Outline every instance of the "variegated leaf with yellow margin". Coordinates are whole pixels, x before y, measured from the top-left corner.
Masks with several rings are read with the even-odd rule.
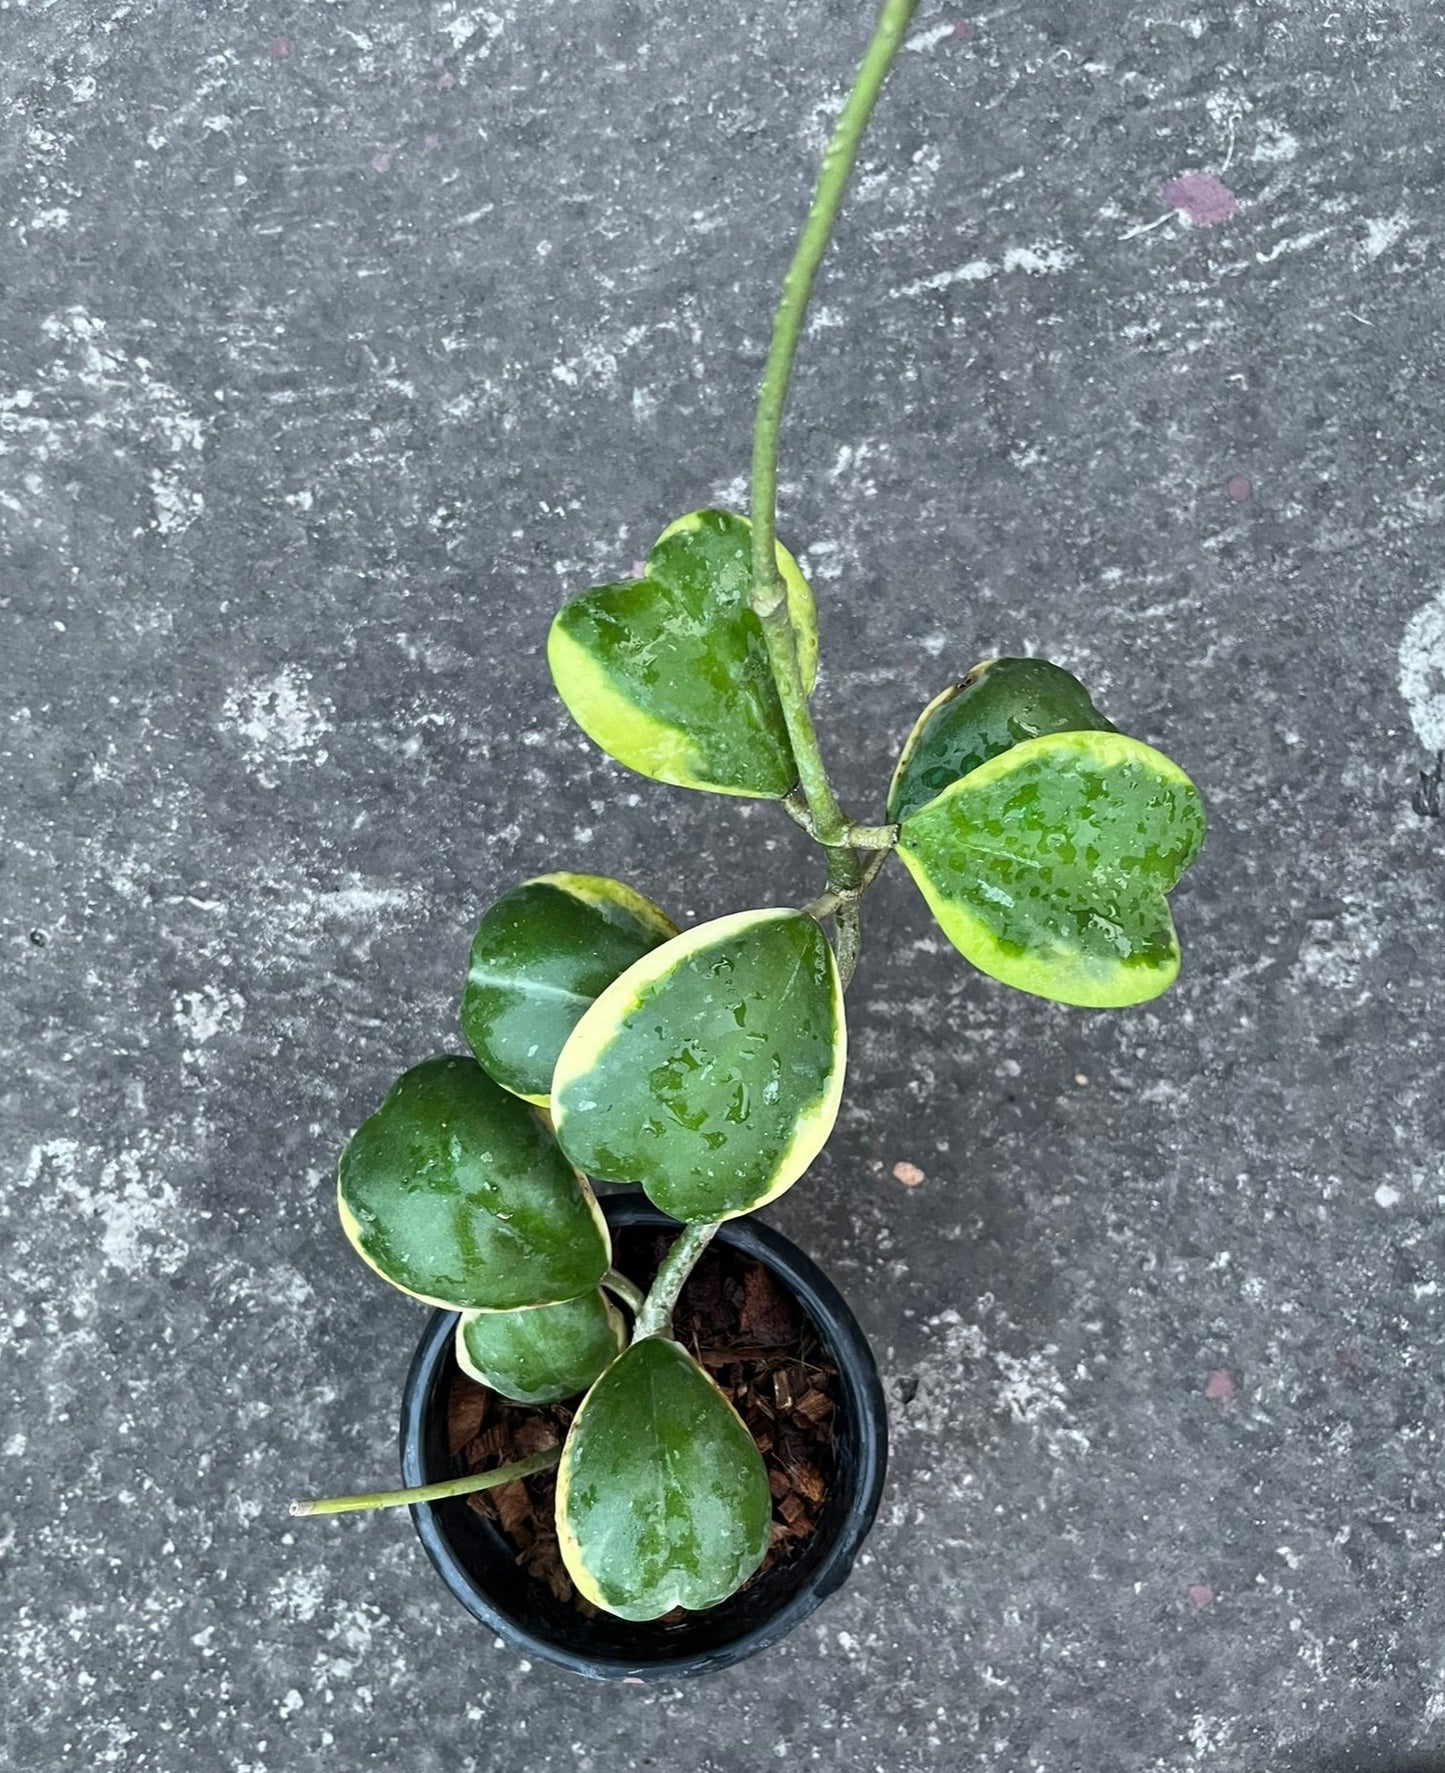
[[[1004,983],[1056,1001],[1090,1007],[1123,1007],[1151,999],[1166,989],[1179,972],[1179,949],[1165,896],[1198,852],[1206,829],[1203,805],[1195,786],[1171,760],[1146,745],[1113,732],[1066,732],[1024,741],[971,771],[902,821],[898,851],[947,937],[977,968]]]
[[[568,601],[552,623],[547,656],[557,690],[578,724],[608,755],[641,774],[676,785],[744,796],[781,797],[794,787],[798,775],[760,624],[749,605],[752,537],[747,517],[705,509],[679,519],[664,531],[648,556],[644,577],[591,589]],[[811,690],[816,675],[817,637],[813,596],[791,555],[779,545],[776,554],[797,643],[805,690]]]
[[[700,1611],[725,1601],[759,1566],[768,1546],[772,1503],[764,1462],[754,1440],[732,1405],[688,1352],[671,1339],[653,1336],[637,1342],[608,1369],[587,1394],[571,1424],[557,1475],[556,1518],[562,1558],[580,1593],[598,1607],[631,1621],[656,1620],[677,1607]]]
[[[656,1205],[680,1220],[705,1221],[744,1213],[779,1195],[804,1172],[832,1132],[843,1085],[846,1045],[841,985],[833,954],[817,922],[795,909],[771,909],[736,914],[694,927],[643,957],[603,992],[579,1022],[562,1050],[552,1082],[552,1109],[559,1141],[571,1160],[593,1176],[641,1184]]]
[[[934,699],[922,711],[902,749],[888,793],[888,819],[899,822],[963,776],[999,754],[1028,739],[1055,732],[1088,730],[1115,731],[1113,725],[1096,709],[1083,685],[1069,673],[1043,658],[986,659]]]
[[[540,1405],[577,1396],[593,1384],[628,1344],[623,1316],[598,1288],[576,1298],[556,1304],[511,1311],[472,1311],[461,1314],[456,1335],[456,1356],[459,1367],[473,1379],[517,1403]]]
[[[568,1162],[536,1110],[494,1082],[471,1057],[449,1055],[424,1062],[406,1072],[346,1146],[339,1165],[338,1202],[343,1229],[363,1260],[392,1285],[431,1304],[457,1309],[507,1310],[565,1301],[596,1287],[611,1263],[610,1236],[589,1184]]]
[[[597,995],[632,963],[678,931],[651,901],[618,881],[593,875],[556,873],[529,880],[506,894],[487,910],[473,940],[460,1014],[468,1044],[491,1077],[509,1090],[545,1108],[555,1062],[571,1030]]]

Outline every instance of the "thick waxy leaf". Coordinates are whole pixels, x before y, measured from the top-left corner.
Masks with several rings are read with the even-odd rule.
[[[459,1366],[474,1379],[518,1403],[543,1404],[576,1396],[591,1386],[627,1345],[627,1330],[620,1314],[599,1289],[564,1302],[525,1310],[463,1313],[457,1330],[456,1353]]]
[[[682,1221],[735,1217],[779,1195],[803,1173],[831,1133],[841,1095],[846,1054],[841,985],[831,950],[816,921],[795,910],[762,910],[728,916],[696,927],[651,952],[615,981],[582,1017],[563,1049],[553,1078],[552,1109],[563,1150],[589,1174],[642,1185],[655,1204]]]
[[[1178,972],[1179,952],[1165,896],[1197,853],[1205,832],[1204,808],[1194,785],[1169,759],[1145,745],[1116,733],[1076,732],[1031,739],[981,765],[903,821],[898,851],[947,936],[978,969],[1017,988],[1065,1003],[1094,1007],[1119,1007],[1146,1001],[1166,989]]]
[[[610,1264],[610,1238],[586,1180],[573,1169],[534,1110],[495,1084],[473,1059],[453,1055],[430,1060],[406,1072],[345,1148],[339,1168],[339,1209],[345,1233],[364,1260],[391,1284],[427,1302],[451,1308],[504,1310],[568,1300],[595,1287]]]
[[[1038,736],[1065,731],[1116,731],[1094,706],[1082,684],[1063,669],[1039,658],[1002,658],[984,661],[926,706],[905,743],[889,791],[888,818],[899,822],[970,771],[1019,743]]]
[[[779,797],[791,791],[798,777],[760,626],[749,606],[751,527],[746,517],[706,509],[681,518],[665,530],[650,553],[641,579],[594,588],[567,602],[552,624],[547,655],[557,690],[582,729],[613,758],[643,775],[682,786],[757,797]],[[805,689],[811,690],[816,673],[817,643],[813,597],[793,558],[779,545],[777,558],[798,643]]]
[[[562,1557],[580,1592],[596,1605],[629,1620],[654,1620],[677,1606],[699,1611],[727,1599],[758,1567],[768,1545],[771,1499],[763,1458],[732,1406],[688,1353],[674,1341],[650,1336],[635,1344],[610,1367],[585,1398],[570,1428],[558,1474],[556,1509]]]
[[[461,1005],[461,1021],[468,1043],[487,1072],[505,1088],[543,1107],[548,1103],[552,1072],[564,1042],[590,1003],[627,967],[678,931],[653,903],[619,882],[598,876],[558,873],[530,880],[502,897],[485,913],[472,944],[469,971]]]

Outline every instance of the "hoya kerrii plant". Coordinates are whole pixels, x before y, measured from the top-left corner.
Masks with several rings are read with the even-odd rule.
[[[1197,853],[1205,830],[1199,793],[1167,756],[1118,730],[1068,672],[1041,658],[995,658],[977,665],[923,708],[904,744],[877,824],[856,821],[838,805],[808,707],[819,655],[813,593],[775,531],[776,458],[781,418],[804,313],[868,119],[917,0],[887,0],[831,142],[777,313],[755,424],[750,514],[698,509],[663,527],[640,575],[580,592],[557,613],[547,645],[552,678],[576,722],[612,759],[643,776],[700,791],[774,801],[822,846],[826,882],[809,904],[736,909],[687,930],[626,884],[562,871],[518,884],[487,910],[473,939],[460,1009],[469,1054],[433,1057],[407,1071],[343,1151],[339,1176],[340,1221],[357,1254],[389,1284],[457,1314],[456,1359],[464,1371],[509,1399],[531,1405],[581,1397],[564,1444],[502,1468],[422,1488],[295,1505],[304,1514],[428,1501],[498,1485],[556,1464],[557,1527],[563,1559],[581,1595],[628,1621],[717,1605],[758,1570],[768,1546],[771,1500],[763,1459],[735,1409],[670,1327],[684,1281],[722,1222],[754,1211],[798,1183],[830,1135],[839,1107],[847,1059],[844,995],[860,949],[860,901],[890,855],[898,855],[946,936],[973,967],[1024,992],[1095,1009],[1140,1004],[1167,989],[1181,962],[1166,896]],[[682,1227],[647,1290],[618,1271],[589,1178],[637,1186]]]

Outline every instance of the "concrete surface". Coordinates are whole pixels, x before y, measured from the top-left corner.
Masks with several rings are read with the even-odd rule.
[[[329,1180],[337,1147],[402,1067],[449,1044],[470,928],[492,895],[546,866],[615,872],[686,918],[807,896],[818,879],[804,842],[773,810],[652,787],[601,760],[550,694],[541,642],[563,593],[628,569],[673,515],[742,496],[752,400],[776,283],[863,26],[843,0],[656,8],[621,0],[175,6],[147,0],[12,0],[0,9],[5,267],[0,299],[4,967],[4,1760],[18,1769],[606,1769],[1272,1769],[1411,1773],[1445,1764],[1440,1252],[1445,1219],[1441,822],[1410,807],[1445,725],[1440,310],[1443,19],[1427,0],[923,7],[874,131],[813,315],[785,444],[782,522],[821,599],[826,667],[817,705],[849,803],[872,812],[913,711],[981,655],[1037,648],[1080,671],[1115,721],[1175,754],[1209,797],[1212,841],[1176,907],[1188,958],[1177,990],[1132,1014],[1073,1013],[996,989],[943,949],[901,870],[879,884],[852,1006],[852,1090],[826,1159],[768,1214],[835,1273],[875,1340],[894,1400],[895,1466],[883,1517],[853,1584],[782,1649],[709,1685],[595,1690],[499,1652],[444,1598],[401,1518],[291,1524],[285,1498],[392,1476],[395,1398],[421,1312],[367,1277],[333,1225]]]

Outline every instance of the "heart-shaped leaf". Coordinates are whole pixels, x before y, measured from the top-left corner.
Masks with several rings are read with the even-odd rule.
[[[562,1051],[552,1083],[552,1110],[563,1151],[590,1174],[642,1185],[654,1203],[679,1220],[704,1221],[745,1213],[782,1193],[805,1171],[830,1134],[841,1098],[846,1052],[841,984],[832,952],[816,921],[798,911],[783,909],[740,913],[697,926],[647,954],[603,992],[578,1023]]]
[[[1095,707],[1081,683],[1062,668],[1040,658],[998,658],[977,664],[961,682],[944,691],[923,709],[902,750],[888,794],[888,819],[895,822],[903,820],[964,775],[1017,744],[1042,735],[1067,731],[1116,731]]]
[[[554,621],[548,640],[548,659],[556,687],[579,726],[610,756],[645,776],[686,787],[760,797],[781,797],[792,789],[798,778],[760,624],[748,604],[751,584],[751,524],[736,514],[706,509],[683,517],[666,529],[651,552],[641,579],[594,588],[567,602]],[[805,689],[812,690],[817,660],[816,620],[811,592],[791,556],[779,545],[777,557],[798,646]]]
[[[1025,741],[975,769],[902,822],[898,851],[948,938],[982,972],[1022,990],[1061,1002],[1092,1007],[1121,1007],[1152,999],[1178,975],[1179,951],[1165,896],[1198,852],[1205,831],[1204,809],[1196,788],[1174,763],[1152,748],[1114,732],[1070,732]]]
[[[484,915],[471,947],[469,971],[461,1003],[461,1023],[469,1045],[487,1072],[508,1090],[545,1108],[555,1062],[571,1030],[597,995],[632,963],[678,931],[652,902],[616,880],[595,876],[556,872],[524,883],[497,901]]]
[[[717,1605],[739,1587],[761,1564],[770,1537],[771,1497],[762,1456],[738,1414],[694,1359],[674,1341],[648,1336],[625,1352],[589,1391],[571,1425],[557,1475],[556,1516],[562,1557],[579,1591],[595,1605],[630,1621],[655,1620],[678,1606],[697,1611]]]
[[[343,1228],[361,1257],[389,1283],[431,1304],[458,1309],[506,1310],[570,1299],[597,1286],[610,1264],[610,1237],[587,1181],[572,1168],[535,1111],[492,1081],[473,1059],[448,1054],[408,1070],[347,1145],[340,1162],[338,1200]]]
[[[524,1310],[466,1312],[459,1321],[456,1339],[457,1364],[476,1381],[519,1403],[538,1405],[575,1397],[593,1384],[627,1345],[627,1331],[620,1313],[598,1289],[571,1300]]]

